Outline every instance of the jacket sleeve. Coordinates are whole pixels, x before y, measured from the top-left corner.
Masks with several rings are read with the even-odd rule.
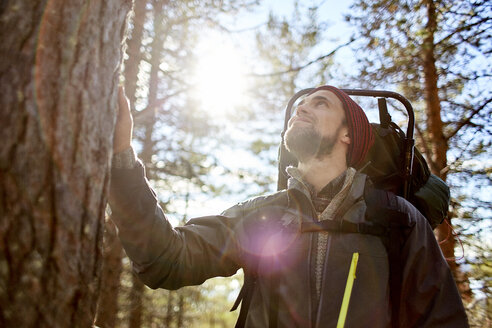
[[[118,229],[118,235],[127,254],[133,264],[133,270],[145,284],[152,288],[176,289],[183,286],[200,284],[209,278],[217,276],[229,276],[235,273],[239,268],[239,250],[235,237],[235,223],[239,221],[241,217],[233,215],[239,211],[230,211],[231,215],[227,216],[213,216],[198,218],[191,220],[183,227],[173,228],[165,216],[152,190],[148,184],[142,164],[139,162],[134,169],[113,169],[112,173],[109,202],[112,212],[112,218]]]
[[[424,216],[414,207],[401,198],[400,206],[403,211],[409,213],[410,219],[414,224],[404,245],[402,253],[403,267],[403,275],[400,314],[400,327],[469,327],[464,307],[454,279],[438,244],[431,228]]]

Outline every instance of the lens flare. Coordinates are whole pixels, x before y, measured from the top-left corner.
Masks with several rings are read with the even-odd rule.
[[[245,226],[244,226],[246,238],[240,242],[243,252],[254,261],[259,261],[258,270],[265,274],[270,274],[288,269],[296,265],[305,255],[305,247],[301,244],[303,243],[300,230],[295,228],[295,225],[286,226],[284,218],[285,214],[280,208],[273,208],[260,216],[255,214],[248,217],[244,218]]]

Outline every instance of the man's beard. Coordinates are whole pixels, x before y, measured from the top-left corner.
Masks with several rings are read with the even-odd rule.
[[[317,131],[312,128],[304,127],[292,127],[286,131],[284,144],[287,150],[295,156],[301,163],[313,157],[320,159],[331,153],[336,143],[336,137],[338,134],[339,128],[334,135],[324,137]]]

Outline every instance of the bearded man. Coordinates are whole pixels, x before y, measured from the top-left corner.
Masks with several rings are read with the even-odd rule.
[[[120,92],[120,105],[114,140],[115,151],[111,183],[110,204],[121,242],[133,263],[133,271],[151,288],[177,289],[183,286],[200,284],[211,277],[232,275],[242,268],[255,281],[240,295],[244,305],[237,326],[256,327],[414,327],[464,327],[468,325],[462,302],[449,269],[426,219],[406,200],[395,196],[395,208],[409,220],[401,256],[401,292],[397,312],[390,298],[390,267],[387,248],[382,237],[356,232],[335,233],[321,229],[304,229],[331,224],[369,226],[366,200],[369,178],[359,171],[374,140],[371,127],[363,111],[347,94],[332,86],[322,86],[314,90],[299,103],[296,113],[289,122],[285,137],[286,148],[298,158],[299,166],[287,168],[289,176],[288,188],[270,195],[262,196],[238,204],[218,215],[195,218],[182,227],[171,227],[147,182],[142,164],[135,156],[131,144],[132,122],[126,97]]]

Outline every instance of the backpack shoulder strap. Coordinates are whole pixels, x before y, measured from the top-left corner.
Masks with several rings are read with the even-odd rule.
[[[403,275],[403,265],[401,257],[401,250],[406,239],[405,234],[405,229],[410,227],[410,219],[408,214],[403,212],[399,211],[397,197],[394,193],[369,186],[364,191],[367,209],[366,214],[367,221],[376,222],[385,225],[388,229],[388,234],[385,242],[383,239],[388,255],[389,267],[391,314],[391,326],[394,328],[399,327],[399,313],[401,301],[401,294]]]
[[[407,213],[400,211],[398,207],[398,200],[396,194],[390,191],[376,188],[371,185],[365,186],[364,197],[367,206],[366,213],[366,219],[373,223],[381,224],[388,227],[395,227],[406,228],[410,226],[410,220]]]
[[[235,328],[241,328],[245,327],[246,319],[249,309],[251,302],[253,292],[256,286],[257,280],[257,276],[256,272],[245,271],[244,276],[244,283],[236,300],[233,306],[230,311],[235,311],[241,303],[241,306],[238,318],[236,322]]]

